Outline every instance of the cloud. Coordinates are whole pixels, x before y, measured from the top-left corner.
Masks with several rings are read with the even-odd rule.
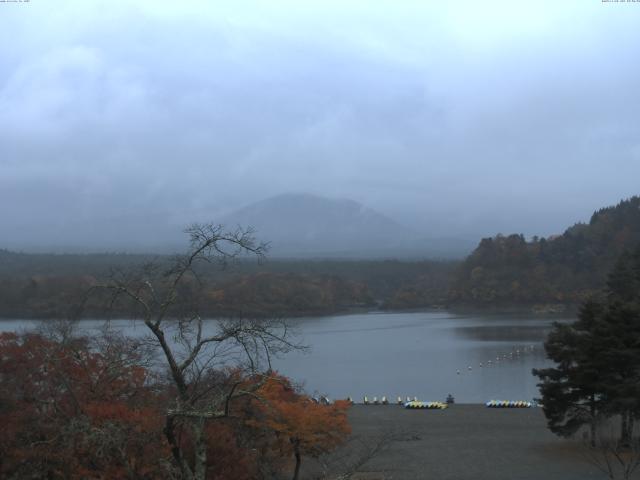
[[[60,2],[12,8],[0,21],[0,216],[12,246],[26,243],[29,224],[57,230],[56,242],[92,241],[92,233],[143,242],[150,231],[162,232],[196,218],[213,217],[241,205],[286,191],[303,191],[355,199],[435,235],[478,234],[515,231],[546,234],[587,216],[591,210],[638,192],[634,179],[640,174],[637,112],[640,107],[637,22],[640,8],[581,2],[530,2],[517,8],[508,1],[458,2],[454,5],[419,2],[291,2],[142,2]],[[108,233],[95,225],[109,224]]]

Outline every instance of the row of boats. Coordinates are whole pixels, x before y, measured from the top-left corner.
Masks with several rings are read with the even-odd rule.
[[[403,406],[408,409],[444,409],[455,402],[453,398],[450,394],[445,402],[431,402],[419,401],[417,397],[406,397],[406,401],[401,397],[397,397],[395,404]],[[520,400],[513,401],[509,400],[491,400],[485,403],[486,407],[491,408],[530,408],[535,405],[531,402]],[[385,395],[379,399],[376,397],[369,398],[364,395],[363,402],[364,405],[388,405],[391,403]],[[353,404],[353,399],[349,396],[349,401]]]
[[[519,401],[497,400],[491,400],[485,403],[488,408],[530,408],[534,405],[532,402],[524,401]]]
[[[414,401],[406,402],[403,406],[407,409],[435,409],[442,410],[448,408],[448,404],[444,402],[430,402]]]
[[[385,395],[379,398],[375,396],[370,399],[366,395],[363,398],[363,405],[388,405],[392,403]],[[405,406],[410,403],[415,403],[413,404],[422,403],[443,403],[441,402],[420,402],[417,397],[410,398],[412,397],[407,396],[405,401],[402,397],[398,396],[394,403],[398,405],[403,405]],[[453,398],[450,394],[447,398],[447,403],[453,403]],[[348,399],[352,404],[356,402],[350,397]]]

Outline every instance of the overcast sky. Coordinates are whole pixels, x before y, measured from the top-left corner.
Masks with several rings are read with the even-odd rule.
[[[28,3],[0,3],[0,247],[106,244],[116,240],[157,243],[161,228],[178,229],[191,221],[211,219],[237,207],[284,192],[306,192],[354,199],[433,236],[480,235],[515,232],[548,235],[588,217],[593,210],[640,192],[640,3],[607,3],[600,0],[504,1],[263,1],[94,1],[32,0]]]

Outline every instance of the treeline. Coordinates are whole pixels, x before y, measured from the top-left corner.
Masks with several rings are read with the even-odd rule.
[[[366,284],[349,280],[336,276],[300,274],[269,273],[265,272],[236,278],[220,285],[206,292],[203,310],[222,315],[237,315],[253,317],[266,315],[271,316],[282,315],[284,311],[289,315],[309,315],[338,312],[349,308],[373,306],[374,302]]]
[[[334,276],[294,274],[276,274],[267,272],[250,275],[240,275],[212,284],[202,284],[194,277],[187,278],[181,289],[183,295],[199,307],[201,314],[207,316],[245,316],[253,318],[267,316],[295,316],[328,314],[358,307],[365,307],[375,305],[366,285]],[[92,287],[101,284],[101,279],[90,275],[38,275],[27,277],[0,279],[0,313],[7,318],[70,318],[81,307],[85,315],[102,318],[108,316],[126,316],[135,314],[129,302],[122,299],[112,303],[108,292],[97,292],[87,298],[86,294]]]
[[[496,305],[551,304],[579,304],[604,286],[607,273],[620,255],[640,244],[640,197],[635,196],[614,206],[599,210],[593,214],[588,224],[577,224],[568,229],[561,235],[546,239],[535,237],[529,242],[521,235],[498,236],[483,239],[473,253],[459,266],[449,293],[449,302],[453,304]]]
[[[536,307],[548,309],[556,305],[578,305],[604,285],[606,274],[623,252],[640,244],[640,197],[633,197],[614,206],[602,209],[593,214],[588,224],[575,224],[561,235],[528,240],[517,234],[482,239],[475,251],[463,261],[331,260],[268,260],[264,262],[238,260],[226,270],[216,265],[199,266],[195,279],[183,286],[205,315],[286,316],[317,315],[336,313],[359,307],[394,309],[467,306],[480,307]],[[68,255],[22,254],[0,250],[0,317],[22,317],[43,318],[68,316],[72,306],[78,303],[87,289],[118,272],[126,272],[135,266],[148,263],[169,265],[172,257],[118,254]],[[88,307],[91,315],[102,316],[115,311],[103,298],[101,303],[95,300]],[[118,315],[129,315],[126,304],[115,305]]]
[[[216,265],[199,265],[196,275],[188,278],[181,287],[184,296],[197,304],[202,314],[209,316],[297,316],[331,314],[358,308],[372,308],[379,306],[390,308],[424,307],[443,302],[456,264],[452,262],[379,260],[375,261],[323,260],[269,260],[262,262],[245,260],[235,262],[223,269]],[[85,293],[92,287],[116,275],[125,274],[138,266],[153,262],[161,268],[168,268],[172,257],[116,254],[62,255],[28,254],[0,251],[0,316],[6,318],[64,318],[74,315],[77,306],[84,301]],[[120,300],[113,305],[107,293],[92,295],[84,304],[84,314],[96,317],[133,315],[131,304]]]

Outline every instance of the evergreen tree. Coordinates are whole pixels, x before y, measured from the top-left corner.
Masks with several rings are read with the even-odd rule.
[[[556,362],[557,366],[545,369],[534,369],[533,373],[541,379],[539,386],[542,397],[543,409],[548,421],[548,427],[555,434],[566,437],[573,435],[583,426],[589,425],[591,442],[595,442],[596,428],[598,417],[603,407],[604,398],[600,375],[602,357],[599,354],[605,347],[593,331],[603,308],[597,301],[588,301],[581,309],[578,320],[572,324],[555,323],[545,343],[545,348],[548,358]]]
[[[570,436],[586,424],[590,425],[592,443],[594,442],[598,418],[619,415],[622,421],[621,441],[624,445],[630,441],[634,422],[640,415],[640,247],[633,253],[625,253],[620,257],[608,278],[606,296],[586,302],[579,313],[578,320],[571,324],[555,324],[545,344],[546,355],[557,364],[554,368],[534,370],[533,374],[539,377],[544,410],[550,430],[561,436]]]
[[[603,385],[607,400],[608,413],[620,415],[622,423],[621,428],[621,440],[625,445],[630,442],[635,419],[640,416],[640,247],[635,252],[622,254],[608,278],[607,287],[606,309],[604,313],[599,333],[608,346],[602,357],[608,369],[603,370],[604,378]]]

